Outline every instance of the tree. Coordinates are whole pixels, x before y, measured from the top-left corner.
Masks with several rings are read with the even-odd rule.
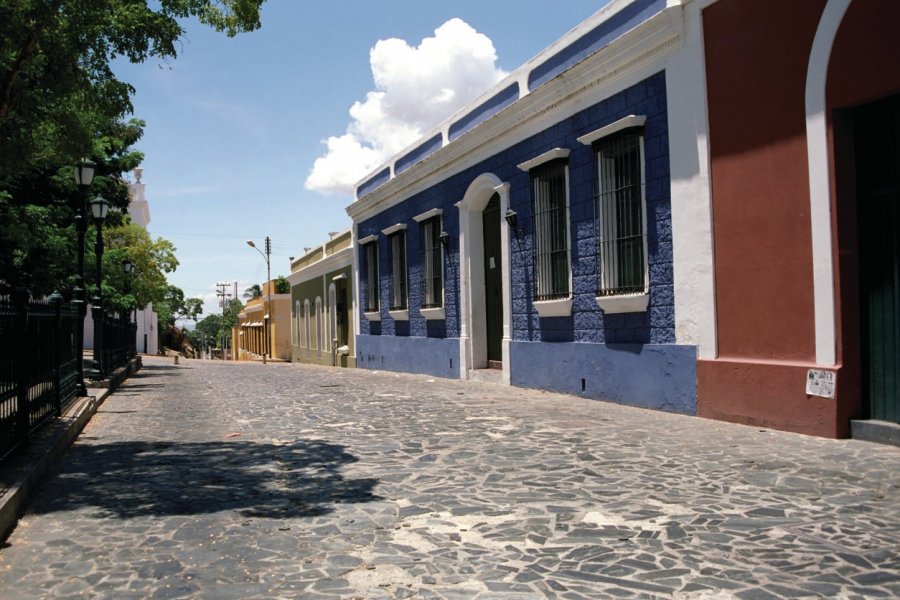
[[[175,247],[167,240],[161,238],[153,239],[145,229],[129,221],[116,227],[110,228],[104,231],[106,249],[103,262],[103,295],[109,305],[114,308],[123,309],[143,309],[149,304],[158,305],[166,301],[169,286],[166,279],[167,274],[175,271],[179,263],[175,255]],[[180,314],[186,312],[188,301],[193,300],[198,306],[202,306],[200,299],[191,299],[185,300],[182,292],[178,307]],[[126,276],[122,268],[122,262],[127,259],[135,266],[126,286]],[[125,287],[129,288],[129,294],[125,294]],[[188,318],[194,318],[196,314],[192,316],[187,312]],[[92,283],[93,274],[87,280]]]
[[[6,0],[0,4],[0,179],[27,175],[34,171],[71,163],[81,155],[90,155],[98,130],[132,112],[131,96],[135,89],[115,77],[110,65],[119,56],[138,63],[153,58],[164,60],[177,57],[176,45],[185,32],[180,19],[193,16],[230,36],[259,28],[261,0]]]
[[[225,340],[230,339],[232,329],[237,322],[237,314],[244,308],[239,300],[232,299],[227,302],[222,315],[218,314],[210,314],[200,321],[189,335],[192,343],[197,349],[210,346],[218,347]]]
[[[222,328],[222,316],[217,314],[210,314],[198,322],[196,326],[189,334],[192,345],[196,348],[216,347],[222,338],[221,334]]]
[[[247,299],[252,299],[259,298],[262,294],[261,286],[258,284],[254,284],[244,290],[243,297]]]
[[[274,287],[275,293],[280,294],[290,293],[290,289],[291,287],[288,281],[283,275],[279,275],[274,281]]]
[[[0,254],[0,293],[23,284],[37,297],[57,289],[65,294],[72,288],[75,258],[72,212],[82,200],[72,178],[72,165],[83,155],[97,162],[97,170],[91,193],[103,195],[113,208],[125,212],[130,195],[121,174],[131,171],[143,158],[133,147],[142,134],[143,122],[125,119],[132,112],[131,95],[136,90],[115,77],[110,65],[119,56],[136,63],[152,58],[163,60],[176,57],[176,46],[184,32],[182,20],[191,16],[231,36],[259,28],[259,10],[264,0],[0,0],[0,242],[6,251]],[[112,215],[109,226],[121,225],[125,219]]]
[[[198,298],[185,298],[183,290],[173,285],[167,284],[162,302],[155,305],[155,307],[158,317],[160,329],[173,327],[177,319],[182,318],[196,320],[197,316],[202,313],[202,301]]]

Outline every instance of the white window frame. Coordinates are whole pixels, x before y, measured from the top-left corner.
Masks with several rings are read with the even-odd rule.
[[[336,302],[337,296],[335,283],[331,283],[329,286],[329,297],[328,302],[329,312],[328,319],[330,331],[329,340],[330,351],[336,346],[335,339],[337,335],[337,309]]]
[[[378,236],[373,235],[364,238],[365,242],[360,246],[364,249],[366,258],[366,270],[365,274],[366,288],[366,299],[364,315],[368,321],[381,321],[380,310],[381,305],[380,298],[380,288],[379,257]],[[370,248],[374,248],[374,261],[370,252]],[[372,300],[374,297],[374,309]]]
[[[398,224],[382,231],[387,236],[391,273],[391,284],[389,314],[396,320],[408,320],[409,296],[408,255],[408,238],[405,224]],[[399,274],[403,276],[403,289],[401,289]],[[398,297],[402,297],[402,304],[397,302]]]
[[[533,175],[532,171],[553,161],[566,159],[563,166],[564,176],[564,189],[566,244],[567,283],[568,293],[566,297],[541,300],[535,299],[538,295],[537,264],[533,270],[535,278],[532,304],[541,317],[563,317],[572,315],[573,293],[572,254],[572,238],[570,208],[571,196],[568,158],[570,154],[570,150],[563,148],[555,148],[519,165],[519,169],[528,172],[530,176],[529,184],[530,188],[532,211],[534,207]],[[538,260],[535,254],[536,242],[535,238],[532,249],[532,260]],[[536,215],[532,214],[532,220],[536,222]],[[535,230],[534,237],[539,234]]]
[[[640,169],[640,183],[642,219],[644,287],[642,292],[607,295],[598,294],[595,298],[598,305],[604,312],[610,314],[640,312],[645,312],[649,304],[649,288],[650,284],[649,267],[646,186],[646,164],[643,128],[647,117],[636,115],[631,115],[611,124],[580,137],[578,141],[586,145],[602,144],[604,139],[629,129],[634,129],[638,139],[638,162]],[[599,205],[603,196],[603,180],[602,149],[599,145],[594,153],[594,163],[596,168],[597,196],[595,200],[596,222],[598,239],[597,254],[598,268],[601,274],[598,278],[598,288],[600,278],[613,269],[609,265],[619,265],[616,257],[603,256],[599,237],[605,226],[602,220],[603,211]],[[616,266],[614,275],[619,274]]]
[[[299,348],[301,341],[301,317],[300,310],[301,306],[299,300],[296,300],[294,307],[294,321],[292,331],[293,344]]]
[[[324,326],[324,321],[322,312],[323,306],[321,297],[317,296],[315,300],[316,320],[316,350],[318,351],[318,355],[321,356],[323,342]]]
[[[307,349],[311,349],[311,306],[308,298],[304,300],[304,317],[305,339],[305,346]]]

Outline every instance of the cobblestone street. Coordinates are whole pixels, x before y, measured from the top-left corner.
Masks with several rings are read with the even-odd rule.
[[[232,364],[147,358],[143,369],[107,400],[47,481],[0,552],[0,595],[4,598],[70,597],[115,598],[639,598],[900,598],[900,448],[847,440],[834,441],[636,409],[573,397],[479,383],[285,364]]]

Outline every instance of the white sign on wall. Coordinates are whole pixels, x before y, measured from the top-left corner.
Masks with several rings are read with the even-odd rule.
[[[836,373],[825,370],[809,369],[806,382],[806,394],[816,396],[833,399],[834,398],[836,379]]]

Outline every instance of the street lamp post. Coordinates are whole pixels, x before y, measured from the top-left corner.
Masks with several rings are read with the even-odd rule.
[[[266,359],[271,349],[271,345],[269,339],[269,313],[272,309],[271,298],[271,287],[272,289],[270,262],[271,250],[271,240],[268,235],[265,239],[265,253],[257,247],[252,240],[247,240],[247,244],[259,252],[263,257],[267,266],[267,306],[264,312],[264,336],[265,350],[263,354],[263,364],[266,364]]]
[[[78,308],[78,317],[76,325],[75,338],[77,361],[76,389],[79,396],[86,396],[87,392],[84,377],[83,351],[84,347],[84,322],[86,315],[85,271],[84,257],[85,251],[85,236],[87,229],[86,209],[88,193],[93,180],[97,164],[87,159],[83,159],[76,164],[74,171],[74,178],[80,193],[75,205],[74,223],[77,236],[77,245],[76,252],[77,266],[73,291],[73,302]]]
[[[104,249],[102,233],[103,223],[107,215],[109,206],[107,201],[100,196],[96,196],[90,203],[97,230],[95,245],[96,273],[96,282],[95,293],[91,300],[94,325],[94,355],[95,367],[101,380],[105,374],[105,367],[103,359],[103,322],[104,310],[102,304],[102,258]]]

